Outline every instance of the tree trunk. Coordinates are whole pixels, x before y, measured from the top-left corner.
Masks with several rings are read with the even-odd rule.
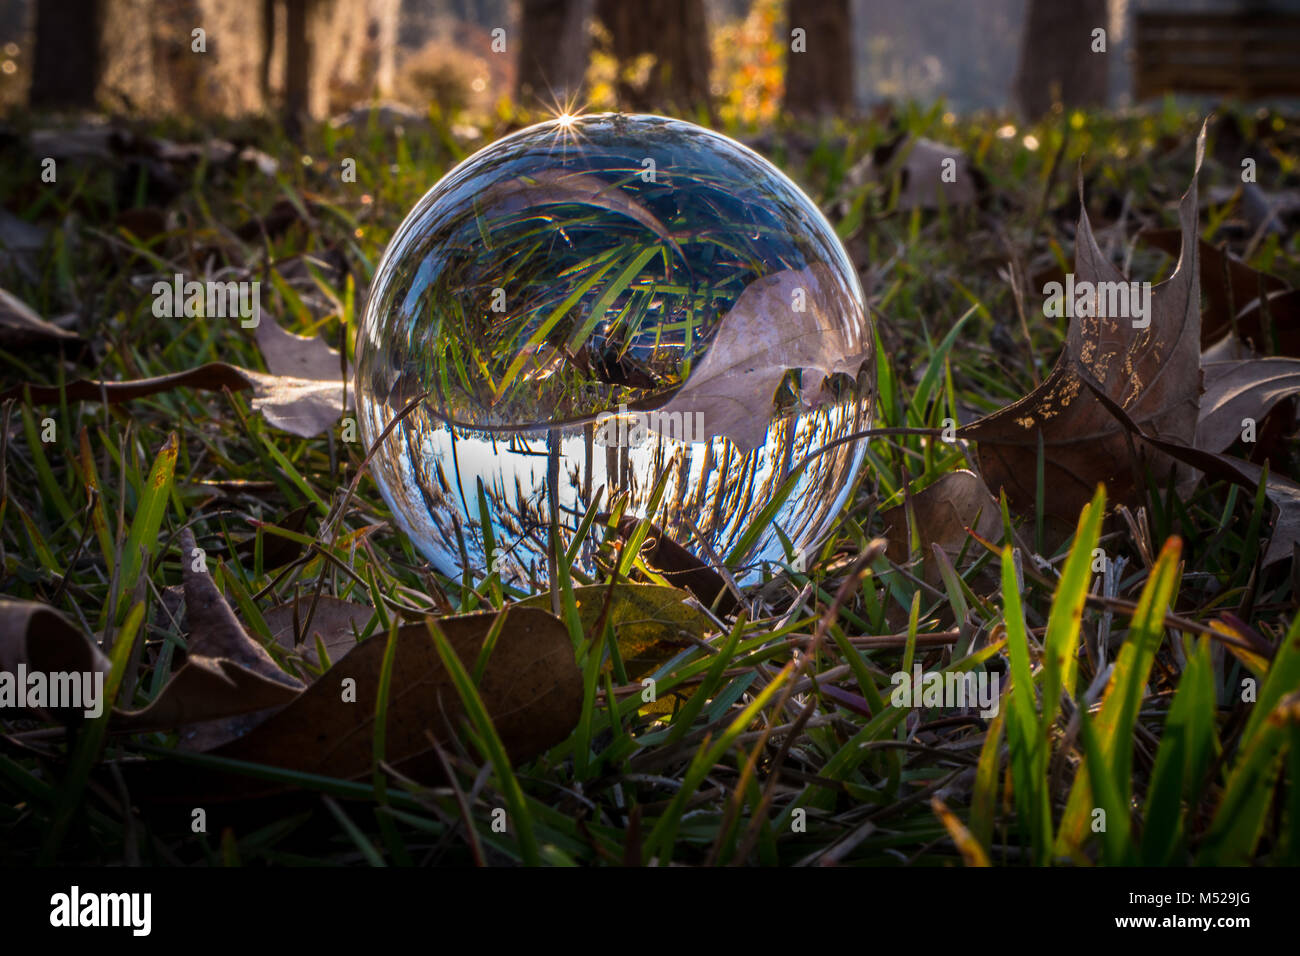
[[[1022,37],[1019,65],[1014,85],[1016,99],[1025,115],[1033,120],[1046,113],[1058,102],[1069,108],[1101,105],[1107,101],[1109,54],[1092,51],[1094,29],[1108,27],[1106,0],[1028,0]]]
[[[308,10],[309,0],[286,0],[286,50],[284,120],[285,129],[290,138],[296,140],[301,133],[303,121],[308,118],[311,74],[311,50],[308,29]]]
[[[702,107],[711,112],[709,72],[711,61],[703,0],[663,0],[650,4],[637,4],[619,0],[596,0],[596,13],[609,35],[611,51],[620,69],[615,88],[624,108],[639,111],[656,111],[669,108],[688,112]],[[636,59],[648,53],[652,61],[645,80],[640,82],[631,75]]]
[[[583,83],[589,55],[586,23],[592,0],[522,0],[520,38],[515,95],[517,101],[525,105],[564,106],[580,92]]]
[[[786,63],[784,106],[785,112],[806,115],[847,112],[853,105],[853,67],[850,0],[787,0]],[[797,28],[805,31],[797,38],[791,35]]]
[[[259,66],[259,85],[263,103],[267,105],[271,104],[272,86],[272,64],[275,51],[276,16],[275,0],[261,0],[262,33]]]
[[[100,0],[42,0],[36,5],[35,45],[29,103],[34,108],[94,108],[100,69]]]

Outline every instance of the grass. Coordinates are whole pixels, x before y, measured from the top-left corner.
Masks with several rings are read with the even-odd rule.
[[[173,751],[174,734],[111,735],[101,719],[65,739],[6,713],[0,720],[0,857],[4,861],[231,863],[851,864],[855,865],[1300,863],[1300,622],[1289,564],[1261,572],[1254,563],[1268,505],[1225,485],[1203,484],[1186,501],[1158,481],[1145,488],[1146,507],[1104,520],[1101,491],[1060,553],[1043,553],[1042,514],[1003,513],[1004,540],[968,543],[956,559],[933,558],[929,541],[913,541],[912,561],[859,560],[882,530],[880,513],[968,462],[968,450],[919,432],[876,437],[832,539],[747,592],[744,613],[720,618],[649,672],[660,707],[646,707],[643,679],[629,676],[610,620],[579,615],[575,581],[566,572],[584,537],[608,533],[593,511],[560,550],[557,605],[570,631],[585,685],[580,720],[566,742],[514,768],[475,688],[499,630],[468,671],[431,628],[470,716],[465,741],[443,753],[451,778],[435,789],[408,781],[385,762],[386,691],[377,704],[374,775],[352,782]],[[390,640],[382,687],[391,687],[392,631],[400,618],[499,607],[516,596],[498,578],[451,580],[429,573],[366,478],[347,496],[365,450],[332,434],[303,440],[268,427],[242,394],[177,390],[121,405],[8,403],[0,412],[4,475],[0,501],[0,594],[48,603],[104,643],[120,706],[143,707],[162,687],[186,641],[165,600],[182,573],[177,534],[189,526],[249,631],[269,639],[263,611],[323,594],[374,606],[364,639]],[[233,128],[281,160],[277,176],[199,164],[164,202],[145,164],[66,165],[54,187],[33,189],[16,154],[1,155],[0,204],[50,228],[47,250],[28,263],[3,264],[0,284],[47,316],[76,310],[94,356],[79,369],[48,352],[0,352],[0,383],[139,378],[221,361],[259,368],[259,351],[237,321],[154,317],[134,275],[222,269],[264,282],[269,310],[284,327],[353,348],[363,294],[385,242],[412,203],[472,148],[440,117],[403,135],[320,128],[300,151],[261,128]],[[1122,117],[1078,114],[1010,133],[1003,117],[947,118],[941,106],[901,110],[900,127],[963,147],[990,180],[991,209],[899,210],[897,184],[859,183],[851,162],[895,133],[877,121],[784,131],[786,169],[827,209],[858,264],[873,267],[870,297],[879,324],[877,425],[883,429],[938,429],[1010,402],[1042,379],[1065,334],[1027,302],[1024,322],[999,269],[1069,262],[1074,165],[1082,160],[1093,211],[1127,198],[1135,214],[1165,225],[1190,172],[1190,141],[1201,118],[1172,106]],[[189,816],[144,816],[93,761],[133,757],[249,775],[302,788],[294,808],[189,830]],[[935,670],[1001,673],[1004,705],[997,716],[889,707],[890,674],[917,664]],[[1298,283],[1294,239],[1253,242],[1249,261]],[[613,565],[615,579],[654,580],[638,553],[643,525]],[[147,206],[168,214],[167,230],[145,239],[130,232],[131,212]],[[1101,546],[1118,580],[1102,595],[1091,564]],[[1170,262],[1138,248],[1132,269],[1151,279]],[[270,229],[268,214],[281,199],[300,214],[286,229]],[[1272,466],[1294,476],[1297,447],[1288,438]],[[284,542],[301,549],[287,565],[266,556]],[[339,182],[342,159],[356,158],[357,183]],[[1272,132],[1294,146],[1296,125],[1280,119]],[[651,260],[605,263],[620,278]],[[503,134],[517,118],[500,116],[481,141]],[[1204,183],[1228,182],[1232,171],[1210,165]],[[182,137],[192,132],[173,121],[151,132]],[[1038,554],[1008,546],[1013,526]],[[1296,150],[1276,155],[1294,182]],[[937,562],[938,580],[926,579],[918,558]],[[759,514],[740,540],[757,536],[767,518]],[[1257,649],[1253,656],[1231,646],[1234,633]]]

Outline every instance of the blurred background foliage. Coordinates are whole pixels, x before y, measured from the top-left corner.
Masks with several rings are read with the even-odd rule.
[[[513,104],[529,109],[559,105],[696,114],[724,123],[769,123],[782,114],[860,113],[885,100],[943,101],[958,112],[1018,106],[1035,115],[1057,98],[1068,106],[1124,106],[1130,103],[1133,20],[1149,9],[1300,12],[1300,0],[1194,0],[1173,5],[1166,0],[662,0],[647,4],[610,0],[39,0],[0,0],[0,111],[47,106],[94,108],[121,115],[209,117],[280,113],[291,126],[376,101],[480,119]],[[1095,25],[1107,29],[1107,57],[1062,53],[1070,38],[1086,37]],[[791,56],[791,30],[804,29],[809,55]]]

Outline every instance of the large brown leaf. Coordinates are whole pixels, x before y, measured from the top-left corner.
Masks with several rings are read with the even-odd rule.
[[[216,755],[288,769],[348,779],[369,774],[373,767],[374,723],[386,638],[378,636],[357,645],[300,696],[243,737],[213,751]],[[478,692],[513,763],[530,759],[566,738],[579,718],[584,690],[567,629],[553,615],[535,608],[507,608],[507,619],[478,684]],[[431,779],[440,776],[429,736],[446,747],[459,735],[464,714],[460,698],[441,661],[426,623],[405,625],[398,630],[388,715],[387,759],[412,774]],[[472,671],[497,612],[484,612],[437,620],[438,625],[467,671]],[[355,702],[344,701],[343,681],[355,680]]]
[[[1172,276],[1152,289],[1148,327],[1138,329],[1130,318],[1072,317],[1064,351],[1046,381],[1022,399],[962,428],[962,436],[978,442],[978,461],[990,489],[1004,488],[1013,507],[1029,511],[1035,507],[1038,448],[1041,440],[1044,460],[1044,503],[1048,529],[1055,542],[1065,538],[1100,481],[1108,486],[1110,502],[1132,501],[1136,487],[1125,429],[1082,385],[1083,374],[1101,384],[1107,393],[1147,434],[1186,445],[1193,441],[1198,415],[1200,318],[1197,229],[1197,181],[1204,149],[1204,130],[1198,139],[1196,171],[1179,207],[1182,241],[1180,259]],[[1127,282],[1099,250],[1084,208],[1080,214],[1075,259],[1076,282]],[[1154,474],[1165,474],[1174,464],[1157,446],[1146,445],[1138,450]],[[1102,311],[1094,294],[1093,312]]]
[[[171,730],[194,722],[207,721],[279,706],[299,693],[289,677],[281,673],[278,680],[227,659],[191,654],[147,708],[134,711],[113,708],[110,727],[120,731]],[[0,604],[0,670],[16,673],[19,666],[47,674],[63,672],[109,672],[109,663],[94,641],[52,607],[35,602],[2,600]],[[44,715],[67,723],[81,720],[83,710],[51,709]],[[203,645],[191,634],[192,643]]]
[[[1207,347],[1229,333],[1235,326],[1239,335],[1260,345],[1259,312],[1247,308],[1261,296],[1286,289],[1286,284],[1278,277],[1258,271],[1221,249],[1203,240],[1198,240],[1198,254],[1201,283],[1206,302],[1202,317],[1201,336],[1202,345]],[[1146,243],[1171,255],[1177,255],[1182,247],[1181,229],[1159,229],[1143,231],[1139,237]]]

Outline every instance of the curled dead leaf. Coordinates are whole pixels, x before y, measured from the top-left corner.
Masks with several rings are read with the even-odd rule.
[[[22,399],[25,389],[30,389],[31,400],[36,403],[59,402],[61,390],[69,401],[103,401],[114,404],[182,387],[211,391],[252,389],[254,393],[253,405],[273,425],[300,437],[313,437],[333,426],[344,408],[344,389],[339,379],[331,381],[300,379],[262,373],[223,363],[209,363],[198,368],[156,377],[115,382],[96,381],[80,379],[70,383],[62,390],[55,386],[16,385],[0,393],[0,401],[10,398]]]
[[[1071,317],[1065,348],[1048,378],[1026,397],[960,429],[963,437],[977,441],[980,469],[991,489],[1004,488],[1013,507],[1027,512],[1036,506],[1039,443],[1043,451],[1045,527],[1053,543],[1066,539],[1099,482],[1107,485],[1110,502],[1132,502],[1137,491],[1125,428],[1082,386],[1085,377],[1095,382],[1146,432],[1163,440],[1189,446],[1195,435],[1200,387],[1200,304],[1197,227],[1197,184],[1204,147],[1204,129],[1197,140],[1196,173],[1180,202],[1181,254],[1173,276],[1152,288],[1146,319],[1110,314],[1114,299],[1099,294],[1099,289],[1113,290],[1129,281],[1104,257],[1093,235],[1086,210],[1081,208],[1075,254],[1076,283],[1091,282],[1093,295],[1081,298],[1090,314]],[[1154,445],[1140,449],[1145,464],[1157,475],[1167,473],[1175,462]]]
[[[0,599],[0,671],[16,676],[21,668],[27,672],[92,674],[97,672],[107,675],[110,668],[109,661],[83,632],[52,607],[37,602]],[[38,713],[68,723],[82,720],[84,708],[52,708]]]

